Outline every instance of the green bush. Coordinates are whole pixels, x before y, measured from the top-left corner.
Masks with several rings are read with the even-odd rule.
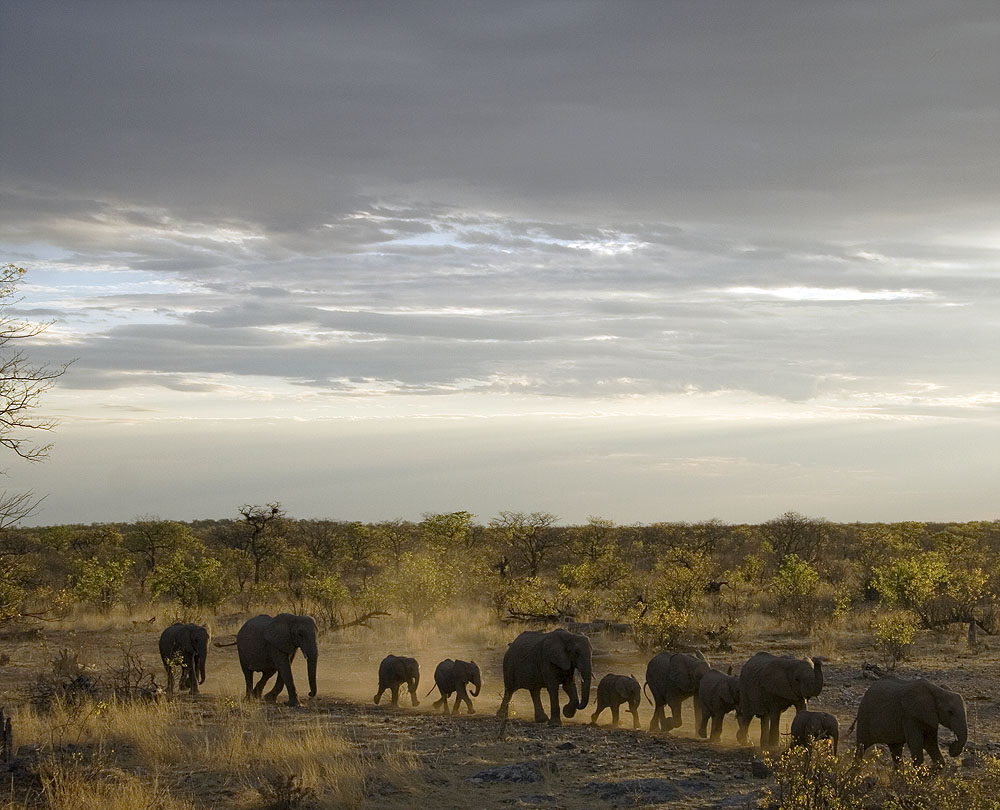
[[[199,610],[204,609],[217,610],[221,603],[232,594],[234,589],[224,573],[221,561],[213,557],[205,556],[198,558],[184,551],[178,551],[154,569],[149,578],[151,592],[155,598],[167,597],[175,600],[184,608]]]
[[[111,559],[103,562],[95,557],[80,563],[74,590],[78,601],[89,604],[102,613],[107,614],[121,601],[127,576],[132,564],[127,560],[119,560]]]
[[[806,561],[793,554],[789,554],[783,560],[776,574],[771,580],[770,587],[781,620],[791,620],[797,628],[806,633],[811,632],[824,614],[821,592],[822,581],[816,569]]]
[[[891,670],[896,668],[897,664],[908,656],[919,626],[919,621],[911,612],[903,610],[896,610],[884,614],[872,621],[871,626],[875,649],[881,654],[886,667]]]

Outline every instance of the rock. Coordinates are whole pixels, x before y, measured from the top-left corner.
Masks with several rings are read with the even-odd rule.
[[[589,794],[594,794],[604,801],[611,801],[626,799],[637,802],[640,800],[644,803],[654,804],[670,802],[682,798],[685,794],[674,780],[654,778],[641,778],[615,782],[590,782],[582,788],[582,792]]]
[[[466,778],[466,780],[477,784],[502,782],[511,783],[531,783],[544,781],[545,777],[536,763],[525,762],[489,768],[478,772]]]
[[[559,750],[572,750],[577,748],[577,745],[570,741],[565,742],[554,746]]]
[[[754,758],[750,763],[750,769],[751,775],[755,778],[764,779],[770,777],[772,773],[772,769],[760,759]]]

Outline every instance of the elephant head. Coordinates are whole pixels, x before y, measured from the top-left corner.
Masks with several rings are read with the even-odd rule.
[[[923,681],[918,681],[908,691],[903,703],[904,707],[909,709],[911,715],[925,725],[933,728],[940,725],[949,729],[956,735],[956,739],[949,745],[949,754],[956,758],[963,750],[967,741],[968,729],[965,703],[961,695],[948,689]]]
[[[584,709],[589,701],[592,676],[592,648],[589,640],[586,636],[563,631],[552,631],[546,635],[542,647],[542,655],[544,660],[563,671],[579,672],[581,679],[581,688],[577,702],[570,701],[563,709],[564,717],[572,718],[576,711]]]
[[[264,638],[273,647],[290,656],[297,650],[301,650],[307,661],[307,671],[310,689],[309,696],[314,698],[317,693],[316,673],[318,654],[316,625],[312,617],[283,613],[275,617],[264,630]]]
[[[817,657],[812,659],[779,658],[763,684],[765,689],[795,705],[804,704],[807,699],[819,695],[823,686],[822,658]]]

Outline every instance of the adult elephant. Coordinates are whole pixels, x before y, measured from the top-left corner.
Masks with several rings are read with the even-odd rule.
[[[167,677],[167,693],[172,694],[174,690],[174,679],[173,666],[179,666],[181,673],[179,689],[190,688],[191,694],[198,694],[198,683],[204,683],[209,637],[208,629],[201,625],[177,622],[164,629],[159,640],[159,651]]]
[[[259,698],[267,681],[277,672],[277,679],[274,686],[263,698],[273,703],[284,687],[288,689],[288,706],[296,707],[299,703],[291,669],[291,663],[297,651],[301,650],[307,661],[307,670],[310,688],[309,696],[313,698],[317,694],[316,671],[318,655],[316,636],[316,625],[312,617],[282,613],[273,617],[263,614],[248,620],[239,630],[236,643],[241,667],[246,681],[246,698]],[[252,683],[254,671],[263,673],[255,687]]]
[[[949,755],[958,757],[967,742],[968,730],[965,704],[961,695],[923,679],[905,680],[890,676],[874,682],[862,697],[856,718],[851,728],[857,727],[856,757],[860,757],[868,747],[877,743],[886,743],[896,763],[900,760],[903,745],[908,746],[915,765],[923,762],[923,752],[927,751],[936,765],[941,766],[944,762],[937,739],[939,725],[952,730],[956,738],[949,746]]]
[[[682,701],[697,694],[701,680],[712,669],[709,662],[700,650],[693,654],[662,652],[652,658],[647,665],[645,680],[653,699],[654,710],[649,730],[667,732],[681,725]],[[694,700],[695,725],[697,729],[701,724],[701,707],[699,701]],[[671,708],[671,718],[668,722],[665,716],[665,705]]]
[[[778,656],[764,652],[758,652],[743,665],[739,677],[740,703],[737,712],[738,724],[737,739],[741,744],[746,742],[749,725],[754,718],[759,718],[761,726],[760,748],[776,748],[779,742],[780,716],[788,707],[795,706],[797,710],[805,709],[807,700],[820,694],[823,686],[822,659],[818,657],[810,659],[798,659],[791,656]]]
[[[508,716],[510,698],[517,689],[527,689],[531,695],[534,707],[535,722],[548,722],[550,726],[561,726],[558,691],[561,686],[570,699],[561,713],[568,718],[586,707],[589,701],[592,673],[592,648],[588,637],[561,629],[547,631],[523,631],[509,646],[503,659],[504,692],[497,716],[503,718]],[[541,689],[547,689],[550,700],[550,715],[546,715],[541,700]],[[581,676],[581,690],[578,696],[575,681],[576,672]]]

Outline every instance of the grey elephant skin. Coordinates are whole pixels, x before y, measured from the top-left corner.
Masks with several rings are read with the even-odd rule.
[[[597,703],[591,719],[591,724],[596,726],[598,717],[605,708],[611,708],[613,727],[619,727],[619,710],[622,703],[627,703],[629,712],[633,715],[633,728],[640,728],[638,709],[641,702],[641,688],[636,678],[631,675],[607,674],[600,681],[597,688]]]
[[[385,690],[391,690],[391,705],[395,707],[398,703],[400,685],[406,684],[414,707],[419,706],[417,691],[420,677],[418,661],[414,658],[398,656],[389,654],[380,663],[379,672],[378,690],[373,699],[375,704],[379,703]]]
[[[749,726],[754,718],[759,718],[761,727],[760,748],[777,748],[779,741],[780,715],[792,705],[800,711],[806,708],[806,700],[820,694],[823,684],[822,658],[800,659],[789,656],[779,656],[759,651],[742,666],[739,678],[740,692],[737,739],[741,744],[746,742]]]
[[[739,677],[712,669],[703,676],[700,682],[696,700],[700,706],[701,720],[698,726],[698,734],[703,738],[709,736],[708,729],[709,720],[712,720],[710,739],[714,741],[720,740],[725,714],[738,709],[740,697]]]
[[[833,753],[836,757],[838,752],[839,732],[839,722],[835,716],[826,712],[814,711],[806,709],[798,712],[793,720],[790,731],[792,741],[794,745],[807,746],[814,740],[831,740]]]
[[[526,688],[532,696],[535,722],[547,722],[553,726],[561,725],[558,693],[561,686],[569,699],[561,713],[570,719],[579,710],[584,709],[589,702],[592,673],[592,648],[588,637],[561,629],[546,631],[525,631],[512,641],[503,659],[504,692],[497,716],[503,718],[508,716],[510,700],[515,691]],[[548,691],[551,715],[546,715],[541,700],[541,689]],[[577,672],[581,680],[581,688],[578,695],[575,680]]]
[[[282,613],[273,617],[263,614],[247,620],[237,634],[237,646],[240,664],[246,681],[246,698],[260,698],[264,687],[271,677],[277,673],[275,685],[263,698],[270,702],[275,702],[282,689],[287,688],[289,706],[298,706],[299,702],[290,664],[299,649],[307,660],[307,671],[310,689],[309,696],[313,698],[317,694],[316,673],[318,654],[316,625],[312,617]],[[263,673],[255,687],[252,682],[254,672]]]
[[[179,689],[190,688],[191,694],[198,694],[198,683],[204,683],[206,675],[206,665],[209,637],[207,628],[198,624],[178,622],[164,629],[159,640],[159,651],[167,678],[167,694],[174,692],[174,681],[173,666],[179,665],[181,671]]]
[[[873,683],[861,699],[855,723],[857,727],[856,757],[860,757],[869,746],[879,743],[887,745],[895,761],[899,762],[904,743],[910,751],[914,764],[922,764],[924,750],[939,767],[944,762],[937,740],[939,726],[943,726],[951,730],[957,738],[949,745],[949,755],[958,757],[967,742],[968,730],[965,702],[960,694],[925,680],[905,680],[895,677],[885,677]]]
[[[648,730],[668,732],[681,725],[682,704],[684,700],[697,694],[702,679],[711,669],[710,663],[700,650],[693,655],[682,653],[672,653],[664,651],[656,655],[648,662],[645,677],[648,688],[653,697],[654,712]],[[701,708],[699,702],[694,700],[695,726],[701,726]],[[671,708],[671,717],[668,721],[665,716],[665,705]]]
[[[474,714],[475,710],[466,688],[466,684],[472,684],[474,688],[471,697],[477,697],[481,689],[481,672],[479,667],[474,661],[470,662],[459,660],[445,659],[438,664],[434,673],[435,686],[426,694],[429,695],[436,687],[440,693],[440,698],[432,704],[435,708],[442,707],[445,714],[449,713],[448,700],[452,694],[456,694],[454,712],[458,714],[461,703],[466,703],[468,714]]]

